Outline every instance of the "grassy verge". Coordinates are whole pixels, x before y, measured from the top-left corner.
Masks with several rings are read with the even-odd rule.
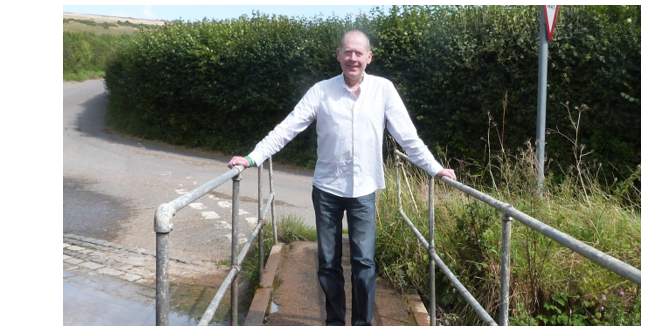
[[[641,325],[641,288],[541,235],[515,220],[512,225],[510,325]],[[477,181],[482,177],[463,170],[458,171],[459,181],[480,190],[501,201],[512,204],[517,209],[599,250],[636,267],[641,268],[641,224],[640,191],[637,200],[632,201],[617,195],[617,191],[602,188],[598,181],[599,169],[579,164],[568,172],[561,184],[546,184],[540,194],[537,186],[536,155],[531,147],[512,155],[501,151],[483,170],[492,174],[493,186],[481,186]],[[441,182],[435,181],[436,224],[435,242],[437,253],[476,299],[494,318],[498,319],[500,279],[501,213]],[[400,288],[418,287],[424,299],[428,299],[428,251],[422,247],[398,213],[397,190],[393,160],[386,164],[387,189],[380,194],[378,206],[377,257],[380,273]],[[401,180],[403,209],[424,236],[428,237],[428,180],[425,174],[410,165],[400,165],[399,172]],[[436,302],[445,312],[444,323],[455,325],[481,324],[480,320],[438,269],[436,281]]]
[[[65,72],[63,74],[63,81],[76,81],[80,82],[92,79],[104,78],[105,72],[103,71],[91,71],[83,70],[77,73]]]
[[[317,236],[315,228],[306,227],[303,223],[301,219],[295,216],[285,216],[280,218],[277,224],[277,236],[280,243],[290,244],[294,241],[317,241]],[[248,255],[243,262],[243,278],[252,282],[257,282],[259,278],[258,263],[259,250],[257,240],[253,245]],[[263,228],[265,264],[273,245],[273,232],[271,223],[267,223]]]

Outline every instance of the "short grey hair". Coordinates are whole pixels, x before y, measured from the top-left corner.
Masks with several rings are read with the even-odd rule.
[[[351,30],[345,33],[341,39],[339,45],[338,44],[338,49],[342,49],[344,46],[344,41],[345,39],[349,34],[356,33],[362,34],[365,37],[366,41],[366,47],[367,51],[371,51],[370,42],[369,38],[366,33],[362,32],[364,31],[359,30],[355,29],[357,30]]]

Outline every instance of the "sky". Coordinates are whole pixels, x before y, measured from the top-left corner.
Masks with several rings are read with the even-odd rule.
[[[204,18],[217,20],[238,18],[243,15],[251,16],[253,11],[259,11],[264,14],[277,14],[291,17],[300,16],[309,18],[321,15],[325,17],[337,16],[344,17],[348,14],[356,16],[362,12],[369,13],[371,9],[377,6],[387,11],[390,5],[265,5],[63,5],[63,13],[88,14],[134,18],[135,19],[170,20],[195,21],[200,21]]]

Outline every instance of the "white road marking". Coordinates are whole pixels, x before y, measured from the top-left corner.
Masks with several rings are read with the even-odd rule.
[[[187,190],[185,189],[177,189],[175,190],[178,194],[182,195],[187,193]]]
[[[202,210],[208,208],[202,203],[191,203],[188,205],[194,209]]]
[[[221,228],[230,230],[231,228],[231,224],[225,221],[220,221],[216,223],[215,222],[214,225],[216,228]]]
[[[218,219],[220,218],[219,214],[213,211],[206,211],[201,213],[204,219]]]
[[[238,239],[239,244],[243,244],[249,239],[245,238],[242,237]],[[232,236],[230,235],[225,235],[225,237],[230,241],[232,240]]]

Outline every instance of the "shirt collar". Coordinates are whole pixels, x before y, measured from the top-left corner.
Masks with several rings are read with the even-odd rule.
[[[364,71],[363,74],[363,79],[361,83],[360,84],[360,88],[364,87],[369,80],[368,81],[368,76],[366,73],[366,71]],[[347,90],[350,90],[350,86],[349,88],[344,78],[344,73],[342,72],[343,73],[339,76],[341,81],[342,86]]]

